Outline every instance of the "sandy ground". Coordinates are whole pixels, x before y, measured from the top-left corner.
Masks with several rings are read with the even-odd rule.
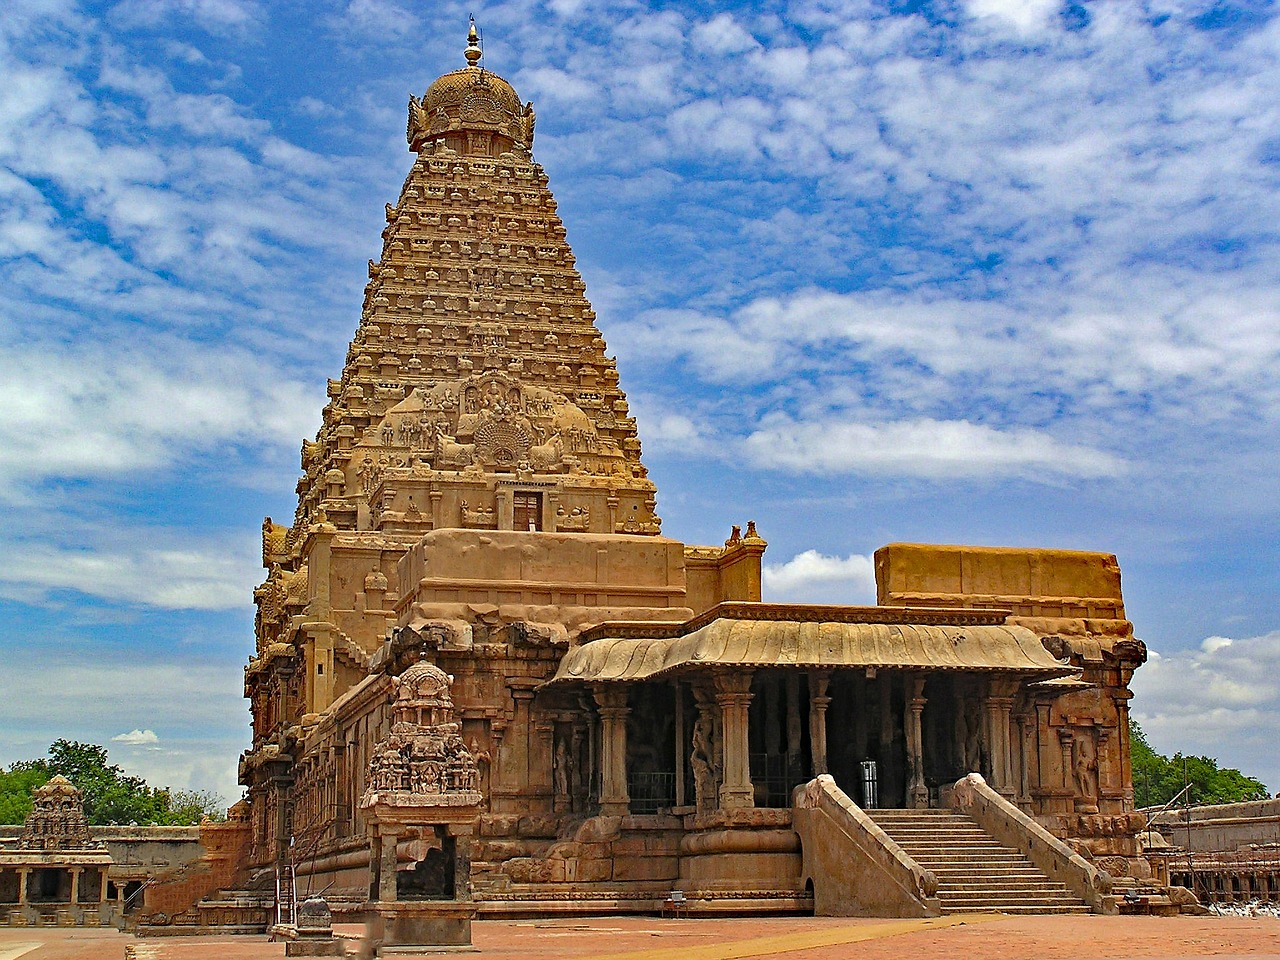
[[[832,918],[668,919],[627,917],[530,921],[476,921],[474,928],[475,957],[584,960],[741,960],[752,957],[805,958],[809,960],[985,960],[1120,960],[1124,958],[1247,957],[1280,957],[1280,920],[1273,918],[1176,917],[1172,918],[1072,916],[1055,917],[979,916],[906,921]],[[284,956],[284,944],[268,942],[265,937],[137,938],[112,931],[21,928],[0,930],[0,960],[125,960],[127,953],[137,960],[257,960]],[[344,927],[339,932],[357,935],[360,928]]]

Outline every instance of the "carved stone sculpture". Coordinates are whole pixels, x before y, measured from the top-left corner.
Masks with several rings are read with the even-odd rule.
[[[374,747],[369,763],[367,788],[361,802],[362,808],[380,804],[410,806],[470,806],[480,803],[479,773],[475,759],[460,736],[460,725],[455,721],[448,676],[432,664],[421,660],[392,681],[396,693],[391,733]]]

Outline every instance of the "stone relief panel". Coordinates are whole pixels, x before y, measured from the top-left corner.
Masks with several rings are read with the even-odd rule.
[[[378,483],[380,468],[417,464],[441,470],[462,470],[474,466],[485,472],[522,472],[632,477],[634,473],[622,448],[612,437],[602,435],[590,413],[564,394],[531,384],[506,372],[488,371],[464,379],[416,389],[389,410],[378,425],[371,427],[359,445],[364,450],[356,456],[356,473],[366,497]],[[500,334],[489,332],[484,337],[500,340]]]

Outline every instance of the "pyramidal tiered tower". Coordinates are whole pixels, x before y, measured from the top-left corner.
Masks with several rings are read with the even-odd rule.
[[[364,841],[369,814],[359,805],[368,783],[370,752],[391,723],[389,682],[425,656],[457,678],[452,692],[464,741],[477,758],[485,809],[500,814],[580,809],[593,789],[586,772],[560,777],[561,799],[554,800],[553,753],[585,772],[591,746],[586,715],[534,704],[534,695],[582,630],[608,620],[678,622],[724,599],[758,599],[761,539],[735,536],[725,547],[693,548],[663,537],[635,425],[580,277],[543,170],[532,158],[534,112],[505,80],[484,69],[473,23],[464,68],[446,74],[409,102],[408,143],[415,159],[396,204],[387,206],[381,258],[370,264],[362,316],[314,442],[303,442],[298,507],[292,524],[263,523],[263,563],[269,574],[258,590],[257,649],[246,669],[246,695],[252,702],[254,740],[240,767],[249,791],[255,866],[283,866],[292,844],[306,842],[324,874],[326,857],[349,857]]]
[[[544,171],[531,158],[535,114],[506,81],[482,68],[475,35],[466,51],[469,66],[442,76],[409,105],[408,143],[417,156],[396,206],[387,205],[382,258],[370,264],[363,313],[340,380],[330,382],[323,427],[315,444],[308,444],[295,531],[320,518],[343,530],[411,531],[451,527],[608,533],[657,534],[653,487],[640,460],[640,440],[573,259]]]

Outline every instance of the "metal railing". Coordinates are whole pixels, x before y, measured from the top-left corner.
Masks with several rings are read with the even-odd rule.
[[[749,758],[751,779],[755,792],[757,805],[767,807],[789,807],[791,803],[791,789],[793,785],[788,772],[788,759],[786,754],[751,753]]]
[[[668,809],[675,805],[675,772],[634,772],[628,774],[627,780],[631,814],[655,814],[664,809]]]

